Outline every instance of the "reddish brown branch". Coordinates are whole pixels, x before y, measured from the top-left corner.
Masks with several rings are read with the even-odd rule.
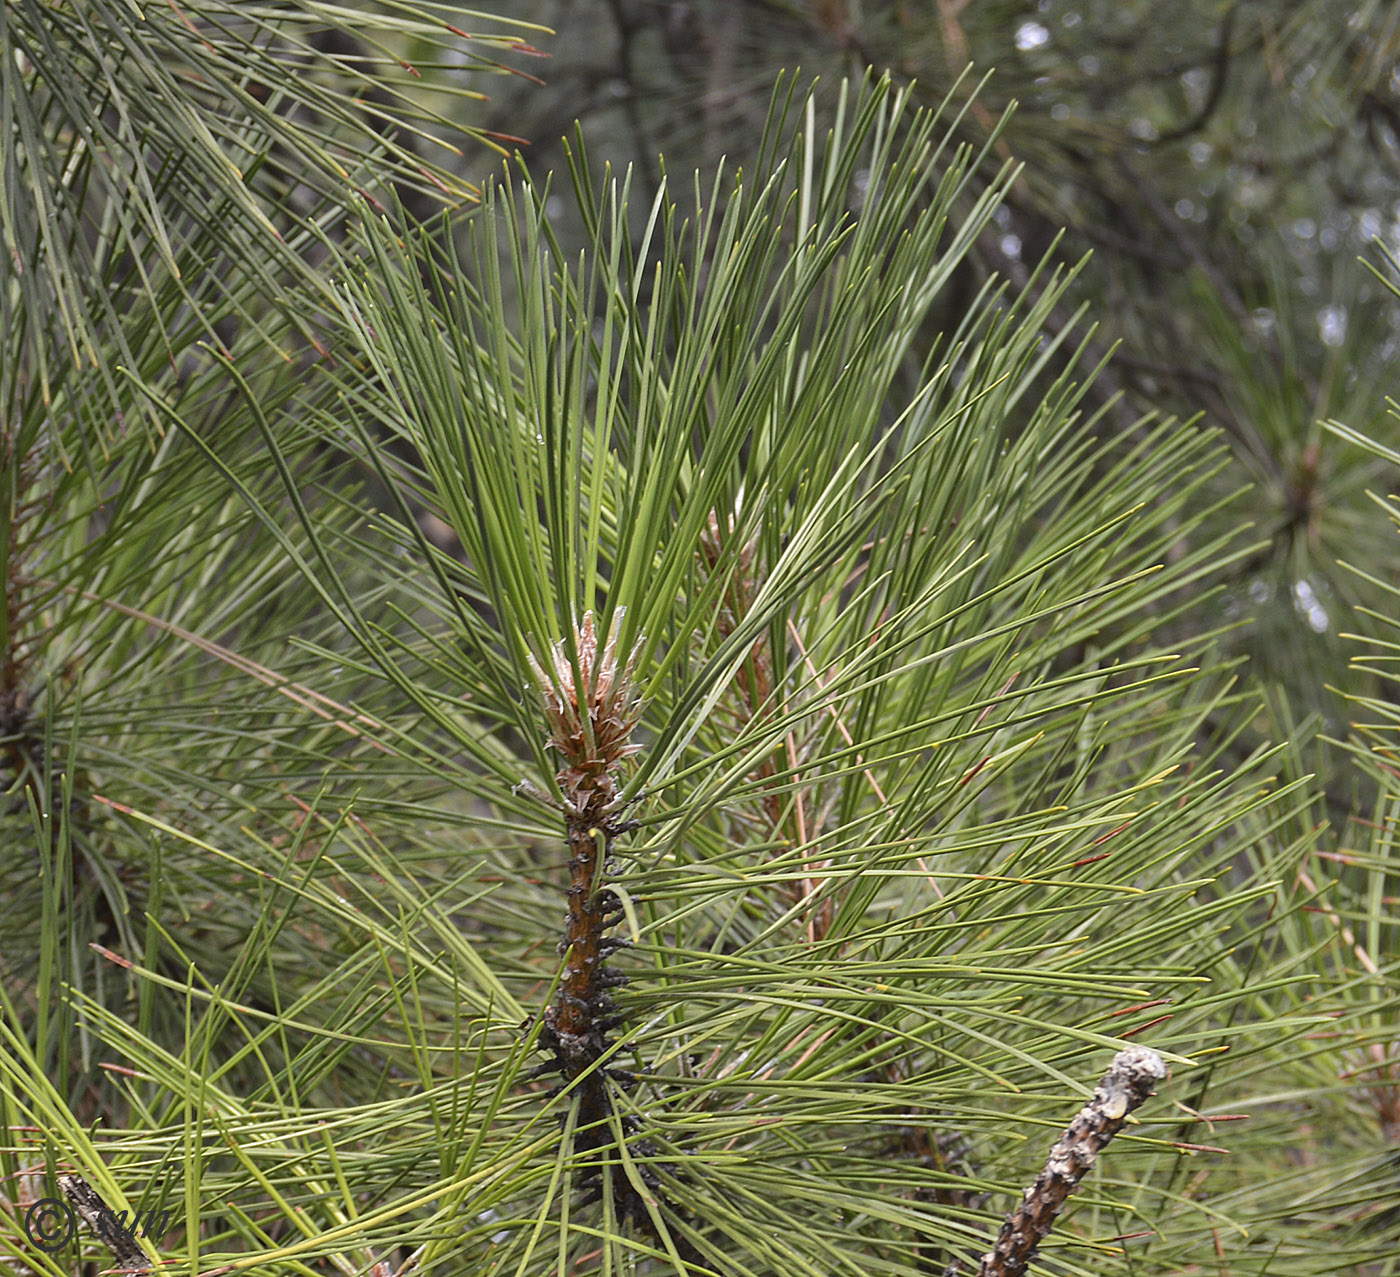
[[[640,1124],[616,1099],[637,1085],[637,1075],[605,1065],[613,1046],[610,1032],[621,1025],[610,990],[628,982],[625,974],[607,969],[607,958],[628,942],[608,934],[624,916],[620,898],[604,884],[613,841],[636,825],[619,819],[622,767],[639,747],[631,742],[641,705],[631,686],[632,661],[619,665],[615,636],[600,644],[591,612],[575,630],[574,661],[563,643],[556,645],[548,672],[532,662],[550,732],[550,743],[562,761],[556,776],[561,792],[569,860],[568,910],[564,937],[559,947],[566,961],[553,1003],[544,1011],[537,1045],[552,1056],[534,1075],[559,1074],[557,1091],[568,1087],[576,1105],[573,1146],[583,1168],[583,1204],[610,1195],[617,1214],[660,1240],[661,1230],[655,1211],[664,1204],[660,1177],[651,1161],[654,1150],[645,1140],[631,1138]],[[618,1131],[631,1152],[646,1194],[616,1167]],[[672,1234],[675,1252],[685,1263],[707,1264],[684,1236]],[[673,1221],[679,1216],[674,1207],[665,1208]]]
[[[735,709],[741,728],[775,715],[774,708],[769,704],[774,690],[773,660],[769,636],[765,633],[756,638],[735,677]],[[778,780],[780,754],[764,757],[750,775],[763,788],[762,807],[773,835],[799,845],[807,843],[809,834],[804,818],[803,791],[798,790],[790,814]],[[739,549],[726,580],[716,627],[720,639],[727,639],[750,611],[762,581],[755,563],[757,548],[752,540]],[[706,575],[712,577],[719,568],[726,542],[718,515],[712,510],[707,529],[700,536],[698,558]],[[834,920],[835,903],[829,898],[820,902],[807,916],[808,940],[814,943],[824,938]],[[800,902],[816,892],[821,880],[814,875],[793,883],[792,900]],[[796,747],[790,734],[787,741],[788,757],[782,764],[791,768],[796,779]],[[729,535],[733,533],[734,518],[728,520]],[[813,870],[824,867],[813,862]]]

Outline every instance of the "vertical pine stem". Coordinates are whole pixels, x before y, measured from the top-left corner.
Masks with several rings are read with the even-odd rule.
[[[607,969],[607,958],[624,943],[606,934],[621,918],[620,900],[602,884],[614,839],[631,826],[618,820],[621,769],[639,747],[630,741],[641,706],[631,687],[631,662],[619,668],[614,638],[600,646],[591,612],[575,630],[578,675],[563,643],[556,645],[550,672],[533,665],[550,731],[549,742],[562,760],[556,776],[561,792],[570,870],[565,933],[560,945],[566,963],[553,1003],[544,1012],[539,1046],[554,1057],[538,1073],[557,1073],[578,1102],[575,1149],[591,1156],[612,1147],[613,1090],[635,1084],[629,1074],[603,1066],[613,1042],[609,1032],[620,1024],[610,990],[627,982],[626,975]],[[624,1175],[612,1175],[612,1198],[620,1216],[645,1221],[645,1205]],[[592,1159],[584,1188],[594,1200],[604,1192],[602,1164]],[[618,1115],[624,1131],[636,1127],[629,1114]],[[653,1172],[643,1170],[649,1188]]]

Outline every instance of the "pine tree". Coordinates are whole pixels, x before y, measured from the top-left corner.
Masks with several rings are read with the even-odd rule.
[[[756,166],[695,180],[689,221],[664,187],[638,221],[628,183],[571,146],[568,191],[590,248],[566,254],[551,227],[548,188],[508,165],[472,213],[425,220],[409,98],[344,48],[352,12],[203,7],[147,15],[10,7],[0,31],[14,130],[4,187],[70,219],[7,221],[4,759],[9,790],[0,1156],[15,1224],[0,1239],[14,1264],[57,1277],[83,1258],[194,1273],[849,1273],[1012,1272],[1040,1242],[1042,1270],[1180,1273],[1224,1259],[1232,1272],[1333,1272],[1381,1253],[1333,1190],[1328,1131],[1310,1136],[1305,1174],[1293,1168],[1299,1116],[1354,1101],[1353,1083],[1279,1099],[1291,1062],[1349,1048],[1311,1045],[1354,982],[1328,961],[1356,939],[1341,908],[1293,882],[1316,798],[1287,746],[1238,755],[1252,712],[1211,632],[1183,635],[1179,619],[1252,544],[1217,515],[1223,443],[1168,418],[1112,429],[1090,398],[1089,330],[1050,324],[1076,274],[1047,259],[1029,290],[990,283],[948,328],[929,316],[1018,173],[996,147],[959,144],[956,108],[925,110],[885,79],[809,93],[778,85]],[[1194,1172],[1217,1125],[1247,1105],[1260,1120],[1227,1129],[1247,1184]],[[175,1221],[126,1243],[100,1225],[107,1209]],[[374,89],[363,117],[335,97],[338,74]],[[444,32],[432,10],[403,8],[400,20],[424,40]],[[1028,1184],[1034,1229],[997,1232]],[[61,48],[81,96],[27,50]],[[84,1226],[53,1241],[70,1201]]]

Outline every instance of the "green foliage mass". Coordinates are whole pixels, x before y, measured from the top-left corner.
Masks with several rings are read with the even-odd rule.
[[[77,1172],[114,1208],[173,1212],[147,1251],[170,1274],[917,1274],[971,1268],[1119,1047],[1150,1043],[1172,1070],[1051,1233],[1034,1270],[1071,1274],[1397,1271],[1392,705],[1371,695],[1352,751],[1380,805],[1332,839],[1326,794],[1306,773],[1315,722],[1257,745],[1259,705],[1210,603],[1271,544],[1242,526],[1228,438],[1097,394],[1099,336],[1074,301],[1084,268],[1057,255],[948,299],[1024,176],[966,79],[933,107],[886,76],[806,91],[779,79],[752,163],[716,166],[644,196],[573,140],[556,186],[512,163],[465,209],[422,153],[434,137],[398,50],[460,46],[447,10],[397,5],[370,41],[350,8],[204,4],[148,11],[8,5],[0,19],[5,139],[0,409],[5,488],[0,740],[5,779],[0,1100],[5,1254],[14,1269],[58,1277],[111,1255],[89,1232],[50,1252],[24,1234],[25,1210]],[[1367,668],[1383,686],[1394,651],[1377,608]],[[1365,443],[1355,426],[1333,423],[1328,446]],[[581,230],[581,253],[555,227],[554,205]]]

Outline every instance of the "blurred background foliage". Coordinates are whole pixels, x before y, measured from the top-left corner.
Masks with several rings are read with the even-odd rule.
[[[1341,703],[1327,687],[1377,694],[1395,689],[1381,674],[1351,670],[1341,632],[1367,624],[1352,613],[1371,591],[1337,562],[1365,563],[1392,580],[1393,546],[1364,494],[1382,483],[1383,463],[1317,428],[1317,420],[1334,417],[1380,439],[1394,435],[1385,402],[1400,341],[1400,307],[1359,260],[1376,240],[1400,246],[1400,8],[1380,0],[1101,0],[675,0],[525,0],[510,11],[552,27],[542,93],[520,82],[494,86],[486,115],[492,126],[528,137],[525,162],[538,174],[560,167],[562,140],[578,117],[597,157],[634,170],[633,186],[645,195],[658,179],[660,154],[673,179],[725,156],[738,167],[753,161],[774,76],[783,67],[829,78],[873,68],[916,83],[922,101],[939,102],[968,66],[993,73],[959,126],[968,141],[984,140],[1008,104],[1017,108],[997,147],[1026,166],[933,323],[946,326],[992,271],[1021,285],[1052,245],[1068,261],[1093,253],[1058,321],[1066,322],[1070,304],[1089,299],[1098,328],[1092,349],[1117,352],[1092,392],[1098,402],[1120,395],[1112,420],[1128,431],[1143,409],[1172,412],[1227,431],[1236,465],[1220,477],[1221,491],[1253,485],[1228,518],[1252,523],[1262,543],[1224,579],[1203,620],[1240,622],[1231,645],[1252,658],[1249,675],[1268,691],[1275,712],[1256,726],[1263,737],[1318,713],[1331,734],[1345,734]],[[1353,771],[1326,747],[1313,761],[1328,771],[1333,818],[1344,818],[1354,795]],[[550,209],[566,235],[571,212],[556,199]],[[977,75],[955,91],[971,94]]]

